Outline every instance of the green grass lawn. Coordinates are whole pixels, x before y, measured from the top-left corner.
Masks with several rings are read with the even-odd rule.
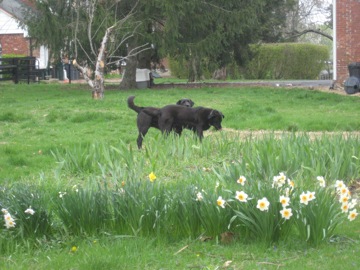
[[[267,246],[232,227],[237,232],[236,239],[229,244],[223,243],[218,233],[229,229],[229,222],[222,219],[229,209],[214,208],[216,212],[208,214],[216,219],[205,221],[207,231],[186,221],[195,219],[195,215],[187,205],[194,198],[193,190],[202,190],[214,201],[220,194],[233,206],[234,179],[244,172],[250,180],[258,181],[258,187],[282,171],[309,189],[314,187],[308,182],[322,174],[328,182],[342,179],[357,192],[355,183],[360,180],[360,139],[358,133],[345,139],[339,135],[324,135],[314,140],[305,134],[295,137],[290,133],[279,138],[272,135],[271,131],[302,132],[311,131],[358,132],[360,128],[360,98],[304,89],[256,87],[177,89],[108,90],[103,100],[92,100],[90,91],[85,85],[71,84],[0,84],[0,208],[8,208],[18,218],[15,230],[0,229],[0,269],[260,269],[359,269],[360,218],[342,223],[320,245],[310,245],[294,232],[288,237]],[[181,138],[163,138],[158,130],[151,129],[144,140],[144,150],[137,150],[136,113],[128,108],[126,101],[129,95],[136,95],[136,105],[161,107],[185,97],[193,99],[195,106],[210,107],[221,111],[225,115],[222,132],[207,131],[201,144],[186,130]],[[102,220],[95,215],[104,215],[107,192],[121,197],[122,188],[133,195],[133,201],[139,205],[133,208],[119,204],[119,215],[132,225],[131,229],[124,228],[111,220]],[[35,227],[38,232],[42,229],[47,233],[40,235],[23,225],[18,209],[30,207],[43,210],[43,216],[35,216],[49,229]],[[250,136],[244,138],[233,131],[250,131],[267,130],[271,133],[263,139]],[[161,206],[164,202],[174,211],[184,210],[183,216],[173,216]],[[144,208],[155,213],[155,224],[148,216],[140,217]],[[147,178],[152,170],[158,175],[154,185],[149,184]],[[190,237],[192,230],[212,237],[207,241],[199,241],[200,233]],[[68,202],[59,198],[59,191],[68,193]],[[75,186],[80,189],[81,201],[76,200]],[[75,215],[65,218],[72,210]],[[220,189],[214,188],[220,181]],[[44,217],[52,221],[46,224]]]
[[[260,87],[225,88],[181,89],[157,90],[107,91],[104,100],[96,101],[91,99],[89,89],[83,85],[42,84],[30,85],[23,84],[17,85],[5,84],[0,89],[0,122],[2,127],[0,131],[0,180],[12,180],[37,172],[53,168],[52,157],[50,151],[57,147],[66,146],[87,142],[102,141],[113,143],[120,140],[135,147],[137,134],[136,121],[136,113],[128,108],[126,101],[128,96],[136,95],[135,103],[144,106],[162,106],[173,103],[184,97],[189,97],[194,101],[196,106],[203,106],[217,109],[223,112],[225,116],[222,127],[239,130],[270,130],[293,131],[355,131],[360,130],[360,101],[358,97],[340,95],[297,89],[284,89]],[[144,141],[145,146],[148,138],[160,135],[158,130],[151,129]]]

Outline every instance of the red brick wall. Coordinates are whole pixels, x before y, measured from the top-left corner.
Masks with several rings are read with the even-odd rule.
[[[25,38],[23,34],[7,34],[5,35],[0,35],[0,40],[2,47],[2,54],[19,54],[27,56],[31,55],[30,54],[30,52],[29,39]]]
[[[360,62],[360,0],[337,0],[336,3],[336,40],[337,44],[336,49],[336,56],[337,60],[336,64],[337,76],[337,82],[341,84],[345,80],[349,77],[348,68],[348,64],[352,62]]]

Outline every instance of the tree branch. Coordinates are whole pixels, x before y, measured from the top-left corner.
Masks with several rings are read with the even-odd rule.
[[[308,33],[314,33],[322,36],[327,38],[331,40],[333,40],[333,37],[330,35],[321,31],[322,30],[316,29],[307,29],[300,32],[296,30],[295,30],[291,33],[292,35],[288,38],[290,39],[295,37],[299,37]]]

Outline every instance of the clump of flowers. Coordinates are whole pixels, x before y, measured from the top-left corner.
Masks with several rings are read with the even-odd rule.
[[[306,192],[302,192],[300,195],[300,202],[301,204],[308,205],[308,203],[316,198],[315,196],[315,192],[313,192],[308,191],[305,193]]]
[[[277,241],[282,234],[286,238],[290,232],[294,232],[291,227],[296,226],[299,233],[300,237],[312,244],[316,245],[325,239],[331,236],[333,231],[345,218],[338,214],[342,212],[347,214],[347,219],[352,221],[357,217],[358,213],[356,209],[357,200],[351,197],[351,193],[343,181],[337,180],[335,184],[336,192],[333,191],[331,184],[328,188],[324,176],[317,176],[315,184],[310,184],[308,189],[302,190],[296,187],[295,182],[291,180],[281,171],[278,175],[273,177],[272,182],[256,182],[253,186],[251,180],[249,185],[245,184],[246,177],[242,175],[235,182],[241,184],[244,188],[235,192],[234,196],[235,200],[228,199],[227,203],[235,214],[232,218],[229,226],[237,220],[241,225],[242,228],[247,228],[253,235],[259,239],[265,239],[269,242]],[[221,195],[217,200],[217,205],[224,208],[226,202]],[[334,207],[337,201],[341,203],[341,208]],[[255,201],[251,198],[262,198]],[[255,209],[261,210],[257,213]]]
[[[355,208],[357,204],[357,199],[353,198],[352,199],[351,193],[347,186],[346,186],[342,180],[337,180],[335,183],[335,189],[337,194],[339,198],[339,203],[341,203],[341,211],[344,213],[350,213],[348,214],[348,218],[351,222],[352,221],[356,218],[358,214],[356,209]]]
[[[4,226],[8,229],[15,227],[16,224],[14,219],[11,215],[7,210],[3,208],[2,211],[2,212],[4,215],[4,219],[5,223]]]
[[[282,172],[277,176],[274,176],[273,179],[273,183],[272,187],[278,188],[276,187],[281,187],[285,184],[287,180],[289,181],[291,181],[287,179],[286,175]]]

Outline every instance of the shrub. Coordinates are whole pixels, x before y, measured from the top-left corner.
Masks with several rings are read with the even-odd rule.
[[[252,45],[251,48],[253,55],[252,59],[247,66],[247,77],[251,79],[316,79],[321,70],[324,68],[324,62],[328,59],[329,55],[328,49],[326,46],[310,44],[294,43],[278,43],[276,44],[272,44]]]

